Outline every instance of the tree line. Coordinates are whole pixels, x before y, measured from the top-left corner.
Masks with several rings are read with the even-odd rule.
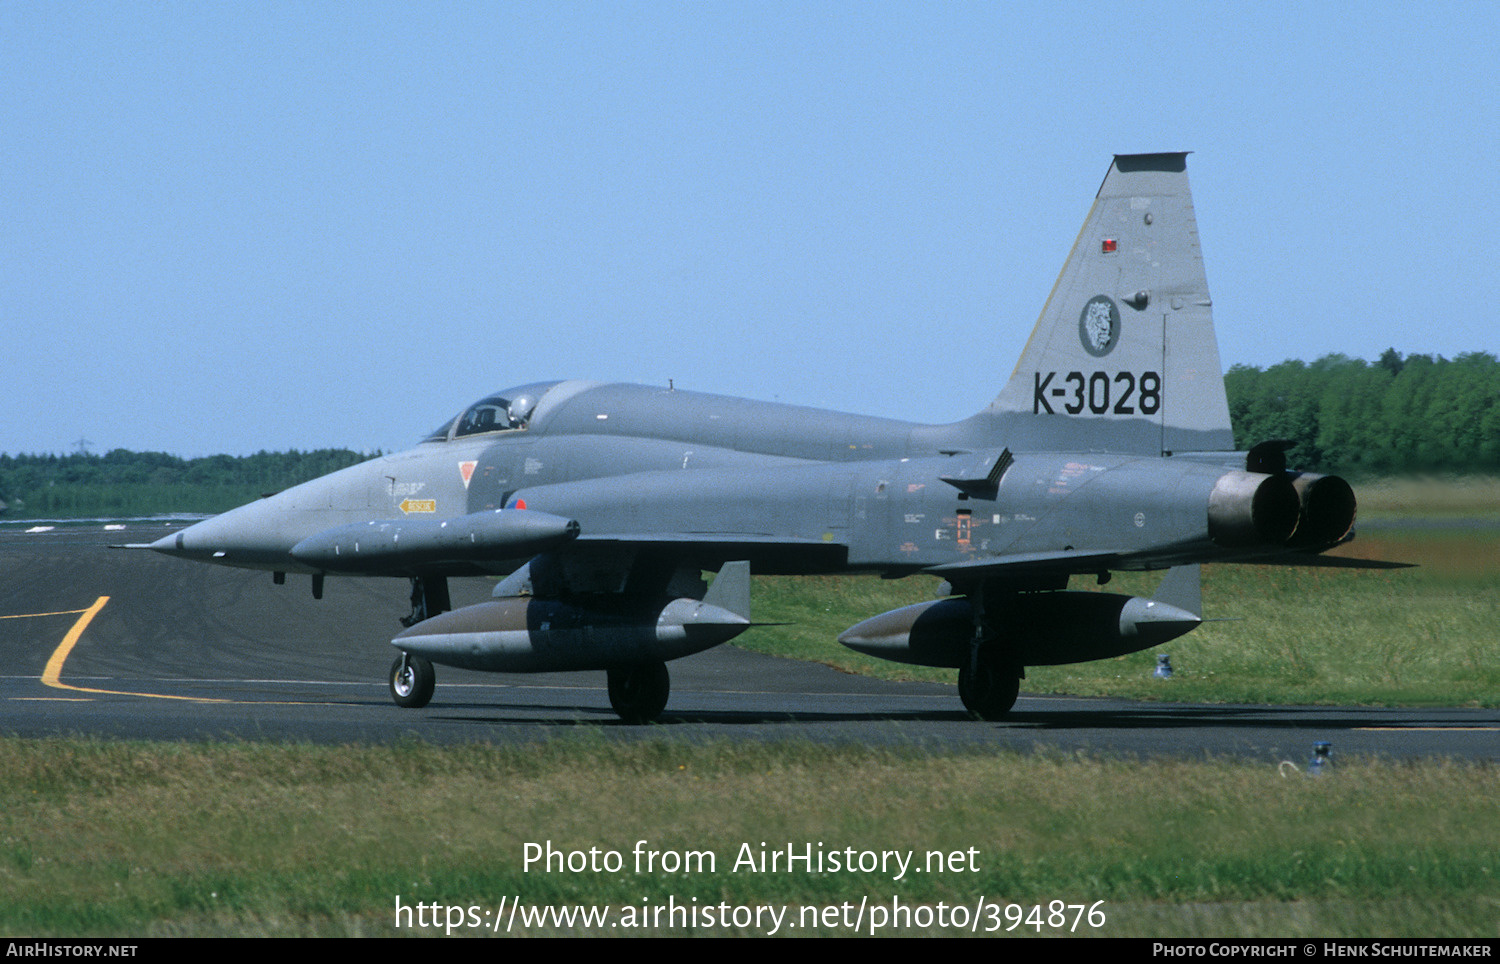
[[[1486,352],[1464,353],[1451,360],[1420,354],[1404,356],[1390,348],[1374,363],[1333,353],[1309,363],[1291,360],[1263,369],[1237,364],[1224,376],[1237,448],[1245,449],[1264,440],[1283,439],[1292,442],[1288,462],[1296,467],[1361,475],[1416,471],[1490,473],[1500,470],[1500,360]]]
[[[144,515],[167,512],[215,513],[373,457],[345,449],[275,452],[262,451],[250,456],[218,455],[188,460],[161,452],[136,452],[117,448],[103,455],[76,453],[68,455],[0,455],[0,499],[7,503],[7,517],[58,517]]]

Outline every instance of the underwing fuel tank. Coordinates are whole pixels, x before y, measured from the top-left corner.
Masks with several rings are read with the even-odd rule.
[[[359,573],[384,573],[403,566],[419,567],[442,563],[507,558],[525,558],[556,547],[574,539],[579,534],[579,524],[573,520],[534,510],[500,509],[443,520],[385,520],[356,523],[328,529],[302,540],[291,549],[291,556],[302,564],[328,572]]]
[[[418,623],[392,639],[392,646],[435,663],[470,669],[504,672],[539,672],[607,669],[615,666],[667,661],[702,651],[738,636],[752,624],[748,618],[713,603],[684,597],[653,606],[589,605],[524,597],[511,597],[464,607]]]
[[[987,607],[987,620],[1007,656],[1026,666],[1057,665],[1108,658],[1150,648],[1189,632],[1202,622],[1198,615],[1164,601],[1117,594],[1071,591],[1019,594],[1001,605]],[[919,603],[875,616],[850,628],[838,637],[843,645],[868,655],[909,664],[956,668],[967,665],[975,632],[973,609],[968,598],[957,597]]]

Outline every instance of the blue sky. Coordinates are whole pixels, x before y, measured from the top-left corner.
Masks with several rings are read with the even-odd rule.
[[[1012,368],[1114,153],[1186,149],[1224,364],[1401,353],[1500,352],[1496,163],[1500,133],[1500,4],[884,3],[8,3],[0,5],[0,313],[7,334],[0,394],[0,452],[70,452],[74,442],[193,455],[334,446],[397,450],[488,390],[555,377],[633,381],[927,421],[960,419],[989,403]]]

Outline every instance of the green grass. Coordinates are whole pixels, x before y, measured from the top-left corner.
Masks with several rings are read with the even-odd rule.
[[[588,736],[517,748],[353,747],[141,744],[56,740],[0,742],[0,930],[25,935],[395,935],[395,901],[493,909],[504,896],[535,904],[631,907],[681,903],[820,907],[858,901],[972,907],[978,898],[1019,906],[1102,903],[1104,935],[1494,936],[1500,895],[1495,798],[1500,776],[1493,766],[1359,764],[1313,780],[1290,768],[1218,761],[1134,763],[1070,756],[969,753],[932,756],[914,751],[752,744],[617,744]],[[786,847],[965,853],[963,868],[931,873],[733,871],[740,845]],[[559,850],[617,851],[625,863],[619,872],[526,871],[522,848],[546,840]],[[712,852],[714,872],[638,873],[631,854],[639,839],[660,850]],[[534,932],[578,931],[543,925]]]
[[[1452,477],[1422,476],[1397,476],[1356,482],[1355,486],[1359,502],[1359,517],[1364,520],[1385,520],[1407,518],[1467,518],[1493,520],[1500,516],[1500,478],[1484,476]]]

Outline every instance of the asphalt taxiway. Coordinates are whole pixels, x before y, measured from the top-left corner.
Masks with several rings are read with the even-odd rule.
[[[1137,755],[1306,761],[1314,741],[1332,741],[1335,755],[1500,760],[1500,711],[1173,704],[1022,695],[1012,716],[1001,724],[969,721],[951,685],[876,680],[724,646],[671,664],[673,695],[658,725],[623,726],[609,707],[602,673],[518,675],[479,674],[439,667],[437,694],[425,710],[404,710],[391,703],[386,681],[398,616],[409,607],[404,580],[329,579],[323,600],[313,600],[305,577],[274,586],[270,574],[191,564],[146,551],[109,549],[109,543],[148,542],[169,531],[156,523],[105,529],[103,523],[30,532],[21,526],[0,527],[0,643],[7,658],[0,676],[0,734],[27,736],[87,734],[137,739],[266,739],[340,743],[420,739],[435,743],[536,741],[583,729],[611,738],[798,740],[913,745],[938,750],[995,747]],[[455,606],[486,598],[488,582],[455,580]]]

